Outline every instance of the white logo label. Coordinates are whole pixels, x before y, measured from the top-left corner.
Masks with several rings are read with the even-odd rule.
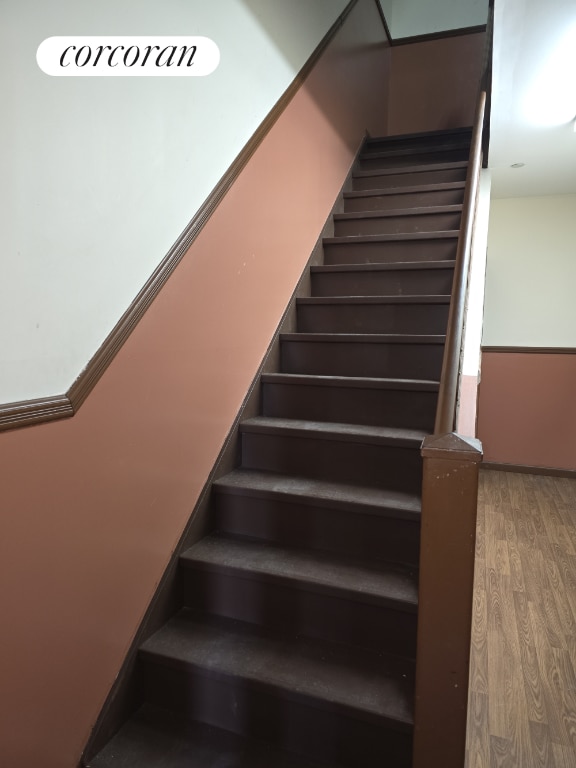
[[[203,76],[211,74],[218,66],[220,59],[219,47],[209,38],[200,36],[127,36],[58,36],[45,39],[37,49],[36,59],[39,67],[48,75],[55,76]]]

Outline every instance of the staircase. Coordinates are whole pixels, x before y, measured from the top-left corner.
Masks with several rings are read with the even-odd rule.
[[[305,768],[411,767],[417,615],[422,439],[433,430],[471,133],[469,129],[366,140],[353,175],[353,190],[344,193],[344,213],[334,214],[334,236],[324,240],[325,264],[311,267],[311,297],[297,300],[297,333],[281,334],[281,372],[263,375],[261,414],[240,424],[241,466],[214,483],[211,498],[213,532],[179,556],[180,610],[140,647],[137,671],[143,705],[99,754],[84,763],[91,768]]]

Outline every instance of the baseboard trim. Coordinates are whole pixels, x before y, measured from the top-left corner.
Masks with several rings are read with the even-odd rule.
[[[199,234],[250,159],[294,97],[354,8],[360,0],[351,0],[331,27],[283,94],[265,118],[182,233],[82,372],[66,393],[36,400],[26,400],[0,406],[0,431],[30,426],[73,416],[78,410],[95,386]]]
[[[519,465],[496,462],[488,462],[484,461],[481,465],[482,469],[528,474],[533,474],[576,479],[576,470],[527,465]]]

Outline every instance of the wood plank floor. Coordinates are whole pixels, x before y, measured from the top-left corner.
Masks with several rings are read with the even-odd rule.
[[[466,768],[576,768],[576,480],[535,475],[482,470],[480,481],[468,724]]]

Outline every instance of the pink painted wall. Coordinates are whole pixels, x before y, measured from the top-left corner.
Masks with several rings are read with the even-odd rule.
[[[2,623],[0,662],[0,765],[10,768],[72,768],[76,766],[91,729],[158,582],[190,514],[343,181],[366,128],[375,135],[386,132],[386,99],[373,97],[388,77],[389,53],[374,0],[362,1],[268,136],[76,417],[71,420],[0,434],[1,500],[0,531],[0,599]]]
[[[519,352],[484,352],[482,356],[482,373],[479,396],[478,435],[484,445],[484,461],[576,470],[576,354],[525,353]]]
[[[390,135],[467,126],[472,125],[483,64],[485,33],[479,33],[396,46],[392,50],[388,131]]]

